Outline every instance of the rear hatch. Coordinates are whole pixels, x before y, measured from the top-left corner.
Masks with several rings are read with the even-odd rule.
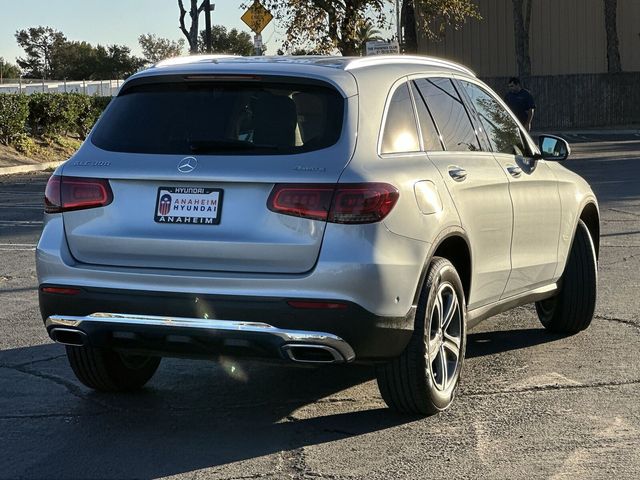
[[[258,273],[302,273],[310,270],[318,259],[326,222],[274,213],[266,207],[270,194],[277,183],[336,183],[354,151],[355,128],[348,125],[356,107],[356,98],[347,99],[334,87],[316,80],[288,78],[228,77],[212,78],[153,77],[150,81],[133,82],[111,104],[80,151],[64,166],[63,177],[108,178],[114,199],[106,207],[63,212],[67,241],[73,257],[79,262],[108,266]]]

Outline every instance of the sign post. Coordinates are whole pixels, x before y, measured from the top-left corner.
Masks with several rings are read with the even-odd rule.
[[[241,17],[241,20],[255,33],[254,40],[254,45],[255,55],[260,56],[263,54],[264,48],[261,33],[263,30],[270,22],[273,18],[273,15],[261,4],[259,0],[255,0],[254,2]]]

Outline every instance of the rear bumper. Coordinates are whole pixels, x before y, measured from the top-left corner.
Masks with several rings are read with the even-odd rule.
[[[335,357],[335,362],[374,361],[396,357],[403,351],[412,335],[415,311],[412,307],[404,317],[385,317],[377,316],[355,304],[339,301],[346,307],[338,309],[299,309],[290,306],[285,298],[245,297],[123,290],[79,287],[76,296],[42,292],[43,284],[39,292],[41,313],[50,336],[55,339],[54,328],[62,328],[80,332],[87,344],[98,346],[170,356],[185,356],[208,357],[223,354],[238,356],[277,357],[294,360],[290,345],[308,345],[322,347],[327,354]]]
[[[164,350],[175,353],[200,353],[204,355],[212,351],[222,352],[227,351],[258,353],[271,357],[282,356],[293,361],[308,363],[345,363],[355,360],[355,352],[346,342],[337,336],[321,332],[311,332],[279,329],[264,323],[188,318],[145,316],[105,313],[98,313],[88,316],[80,317],[65,315],[51,316],[46,319],[45,324],[53,340],[69,345],[114,346],[125,349],[160,353]]]

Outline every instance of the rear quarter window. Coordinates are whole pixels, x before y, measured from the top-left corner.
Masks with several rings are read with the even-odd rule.
[[[263,154],[295,154],[326,148],[338,142],[342,130],[344,110],[344,99],[337,91],[329,87],[310,85],[246,82],[224,83],[220,82],[172,83],[145,84],[129,88],[115,99],[96,126],[91,138],[93,144],[104,150],[131,153],[172,154],[238,154],[242,155]]]
[[[419,151],[420,149],[417,126],[413,104],[407,83],[405,82],[394,91],[388,106],[382,137],[380,151],[383,154],[413,152]]]

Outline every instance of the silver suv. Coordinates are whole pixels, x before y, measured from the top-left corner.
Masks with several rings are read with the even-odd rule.
[[[79,381],[94,389],[111,392],[140,388],[153,376],[163,355],[214,358],[219,355],[274,357],[293,362],[321,364],[355,362],[374,363],[382,397],[391,408],[430,415],[448,407],[454,398],[464,359],[467,330],[484,318],[533,301],[543,326],[554,332],[574,333],[588,327],[594,313],[599,232],[598,202],[586,182],[557,163],[569,156],[569,145],[559,137],[541,136],[537,146],[500,99],[466,67],[434,58],[402,56],[365,58],[295,57],[252,58],[204,56],[165,61],[128,79],[77,153],[54,173],[46,187],[45,226],[36,252],[41,312],[50,338],[65,345],[69,362]]]

